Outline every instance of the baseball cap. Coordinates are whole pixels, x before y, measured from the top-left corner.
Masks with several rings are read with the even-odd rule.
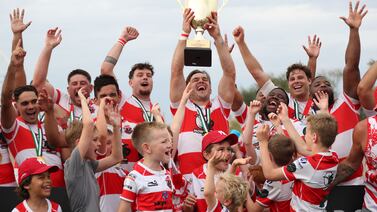
[[[55,172],[58,171],[58,167],[56,166],[49,166],[42,160],[38,158],[34,157],[35,158],[29,158],[27,159],[19,166],[18,171],[18,182],[19,186],[21,184],[23,180],[32,175],[40,174],[45,172],[48,171],[51,173],[51,172]]]
[[[225,140],[226,140],[232,145],[236,144],[238,142],[238,138],[237,135],[233,134],[226,134],[225,132],[221,131],[210,131],[203,137],[202,142],[202,152],[204,152],[207,147],[211,144],[219,143]]]

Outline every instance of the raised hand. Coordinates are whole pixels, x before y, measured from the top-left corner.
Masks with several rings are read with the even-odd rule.
[[[161,112],[160,105],[157,103],[156,103],[152,106],[151,110],[151,114],[152,112],[153,116],[161,116]]]
[[[235,44],[233,43],[230,47],[228,43],[228,38],[226,33],[224,36],[224,42],[225,44],[228,48],[229,53],[231,53],[233,51]]]
[[[208,16],[207,18],[209,22],[204,25],[204,29],[207,30],[211,37],[213,37],[215,39],[219,37],[221,37],[220,28],[218,22],[218,17],[217,12],[211,12],[211,16]]]
[[[20,39],[17,44],[16,47],[12,53],[11,60],[11,64],[14,66],[19,66],[23,65],[24,59],[26,55],[26,51],[21,47],[22,40]]]
[[[313,98],[313,101],[320,110],[324,112],[328,112],[328,106],[329,102],[328,101],[329,97],[327,93],[323,91],[319,91],[315,93],[315,97],[317,98]]]
[[[236,42],[237,43],[245,42],[244,41],[244,30],[241,26],[237,26],[233,31],[233,35],[234,39]]]
[[[286,104],[282,102],[281,102],[278,108],[277,107],[277,111],[276,111],[278,116],[281,121],[283,121],[285,119],[289,119],[288,114],[288,109]]]
[[[54,105],[54,104],[51,97],[49,97],[49,96],[46,89],[42,89],[39,93],[38,98],[38,104],[40,108],[41,111],[45,111],[45,112],[49,111],[53,111]]]
[[[257,140],[258,138],[259,142],[264,143],[264,142],[268,142],[270,133],[270,129],[268,125],[264,124],[259,127],[258,128],[256,132]]]
[[[318,58],[318,57],[320,53],[320,50],[322,43],[320,42],[320,38],[315,35],[314,35],[312,40],[310,36],[308,36],[308,46],[303,45],[303,47],[309,58],[310,57]]]
[[[183,93],[181,100],[184,104],[186,104],[193,90],[193,88],[191,86],[191,82],[189,82],[186,87]]]
[[[139,35],[139,33],[136,28],[134,28],[129,26],[127,27],[122,31],[121,36],[123,38],[127,41],[126,42],[136,39]]]
[[[118,130],[115,127],[120,127],[121,123],[121,116],[119,110],[118,105],[113,105],[113,107],[109,107],[109,110],[107,112],[110,124],[114,127],[114,131],[115,130]]]
[[[269,113],[268,116],[269,120],[272,122],[275,127],[277,127],[281,126],[281,121],[279,117],[276,113]]]
[[[45,45],[50,47],[53,48],[54,48],[59,45],[62,40],[61,31],[57,26],[56,28],[47,30],[47,33],[45,41]]]
[[[193,20],[195,16],[194,15],[194,10],[193,12],[190,8],[186,8],[183,13],[183,20],[182,27],[182,31],[188,34],[190,34],[192,26],[191,28],[192,19]]]
[[[257,100],[254,100],[250,102],[249,111],[250,114],[255,116],[258,112],[259,114],[260,109],[261,111],[262,106],[261,102]]]
[[[219,163],[226,160],[226,156],[227,157],[225,152],[220,151],[216,151],[213,156],[212,156],[208,162],[209,168],[213,168]]]
[[[359,11],[358,7],[359,8],[360,1],[357,1],[354,9],[353,10],[352,1],[350,1],[349,4],[349,14],[347,18],[343,16],[339,18],[342,19],[352,30],[352,28],[357,29],[359,28],[365,15],[367,14],[368,10],[365,10],[366,6],[365,4],[364,4]]]
[[[248,164],[251,159],[251,157],[247,157],[245,158],[239,158],[235,159],[232,163],[233,166],[245,165]]]
[[[31,22],[30,20],[27,24],[26,22],[26,24],[23,22],[25,11],[24,9],[21,10],[21,14],[19,8],[13,10],[13,14],[10,14],[11,28],[11,29],[14,34],[21,33],[30,26]]]

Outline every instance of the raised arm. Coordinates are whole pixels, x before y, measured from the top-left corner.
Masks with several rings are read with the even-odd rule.
[[[44,87],[47,91],[49,96],[54,97],[54,90],[53,86],[49,83],[47,81],[48,68],[52,52],[55,47],[59,45],[62,39],[61,32],[61,30],[56,27],[56,28],[48,30],[46,36],[45,40],[45,44],[39,57],[36,65],[32,84],[39,90],[43,89]]]
[[[55,117],[54,112],[54,104],[51,97],[49,97],[47,92],[44,88],[39,93],[38,99],[38,103],[41,110],[45,112],[44,125],[46,136],[48,143],[54,147],[68,147],[67,143],[66,142],[64,134],[59,132],[58,124]]]
[[[22,35],[23,31],[25,31],[31,23],[31,21],[25,24],[23,21],[25,12],[24,8],[20,11],[19,7],[18,9],[14,9],[12,14],[10,14],[11,29],[13,33],[12,48],[12,52],[16,47],[19,40],[22,40]],[[26,76],[25,71],[23,66],[16,72],[15,77],[15,87],[18,87],[26,85]],[[21,41],[21,47],[23,47],[23,43]]]
[[[100,104],[99,109],[97,115],[96,126],[97,132],[98,130],[99,139],[101,144],[98,150],[98,152],[102,155],[106,155],[106,144],[108,136],[107,123],[107,121],[105,111],[106,109],[104,108],[109,108],[111,103],[109,97],[105,97],[100,99]]]
[[[282,167],[274,168],[273,163],[269,154],[268,148],[269,134],[269,126],[267,125],[261,125],[257,130],[257,137],[260,143],[260,147],[261,157],[262,158],[261,163],[263,171],[263,173],[266,179],[274,181],[286,179],[283,172]]]
[[[261,110],[262,106],[263,105],[259,102],[261,101],[253,100],[250,104],[249,109],[247,115],[245,128],[243,133],[242,136],[246,151],[246,154],[251,157],[251,164],[255,164],[257,160],[257,155],[255,151],[254,145],[252,143],[253,133],[256,114]]]
[[[185,112],[185,107],[188,100],[190,96],[193,89],[191,87],[191,83],[188,83],[188,84],[185,89],[179,105],[177,110],[173,118],[172,125],[171,123],[171,128],[173,135],[173,149],[172,158],[174,158],[177,150],[178,142],[179,135],[183,120],[184,120]]]
[[[129,26],[125,28],[124,28],[117,42],[116,42],[108,53],[104,61],[101,66],[101,74],[110,75],[115,77],[113,70],[122,52],[124,45],[128,42],[137,38],[139,34],[139,33],[136,28],[134,28]]]
[[[316,72],[317,59],[320,53],[320,49],[322,44],[320,41],[320,38],[315,35],[314,35],[312,40],[309,35],[308,38],[308,46],[303,45],[303,47],[308,56],[308,65],[307,65],[311,72],[311,77],[312,75],[311,82],[315,78]]]
[[[249,72],[256,81],[259,87],[261,87],[271,78],[263,71],[262,67],[257,60],[252,54],[249,49],[244,39],[244,30],[240,25],[233,30],[233,35],[236,42],[238,46],[243,59],[246,66]]]
[[[113,127],[113,135],[111,153],[110,155],[100,160],[96,171],[99,172],[109,168],[115,165],[120,162],[123,158],[122,152],[121,131],[121,116],[117,105],[113,105],[113,107],[110,107],[109,112],[108,110],[108,115],[110,123]]]
[[[305,142],[299,134],[293,125],[289,117],[288,116],[288,110],[287,106],[283,103],[280,103],[280,105],[277,110],[277,112],[278,116],[289,135],[289,137],[293,140],[298,153],[305,156],[308,156],[312,154],[311,150],[308,149],[308,147]]]
[[[19,40],[14,51],[12,53],[11,60],[6,74],[3,83],[1,97],[1,124],[3,128],[7,129],[11,128],[15,121],[17,116],[17,113],[12,103],[14,88],[15,90],[15,76],[16,72],[23,68],[23,64],[26,53],[21,46],[21,40]]]
[[[215,196],[215,178],[214,180],[216,170],[215,167],[218,163],[226,159],[226,153],[220,151],[216,151],[212,157],[208,162],[208,166],[207,173],[205,181],[204,190],[203,194],[206,202],[208,211],[209,211],[213,210],[216,206],[217,202],[217,200]]]
[[[348,43],[345,55],[345,65],[343,73],[343,89],[345,93],[349,96],[353,98],[358,99],[357,92],[357,87],[360,80],[359,62],[360,60],[360,46],[359,27],[361,26],[362,20],[369,10],[365,10],[366,5],[363,5],[359,10],[359,0],[357,2],[354,9],[353,9],[351,0],[349,3],[349,14],[348,18],[344,17],[340,17],[349,27],[350,30]]]
[[[81,101],[82,113],[82,119],[83,127],[82,131],[77,147],[79,151],[81,158],[84,159],[90,145],[92,145],[93,139],[94,129],[94,125],[88,105],[86,97],[82,94],[82,89],[80,89],[78,93],[79,96]]]
[[[186,43],[187,37],[184,37],[190,35],[191,29],[191,23],[194,18],[194,13],[191,9],[187,8],[183,12],[182,34],[186,36],[181,36],[178,42],[172,58],[171,70],[170,89],[170,102],[175,103],[180,102],[183,93],[186,86],[183,70],[184,66],[184,50]]]
[[[332,183],[332,185],[336,185],[340,183],[346,179],[350,176],[359,168],[362,163],[362,161],[364,156],[364,152],[365,144],[363,147],[362,143],[366,144],[367,140],[367,119],[364,119],[364,120],[358,123],[355,127],[353,133],[353,143],[349,156],[343,161],[338,165],[336,177]]]
[[[376,81],[377,77],[377,62],[375,62],[369,69],[365,74],[359,83],[357,92],[359,99],[360,102],[363,107],[368,110],[372,110],[375,109],[376,103],[374,96],[374,92],[375,90],[374,85]]]
[[[207,17],[210,23],[206,23],[204,27],[212,37],[213,37],[220,61],[223,72],[222,78],[220,80],[218,87],[218,93],[221,98],[226,102],[231,104],[233,101],[235,90],[235,79],[236,75],[235,66],[232,58],[230,54],[228,46],[221,35],[220,28],[218,22],[217,12],[211,12],[211,16]]]

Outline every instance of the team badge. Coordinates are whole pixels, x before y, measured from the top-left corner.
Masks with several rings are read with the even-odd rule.
[[[287,170],[290,172],[295,172],[296,170],[297,169],[295,164],[293,163],[292,163],[287,166]]]

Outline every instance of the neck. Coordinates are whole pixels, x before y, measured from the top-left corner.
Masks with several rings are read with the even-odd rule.
[[[148,157],[144,157],[144,159],[143,164],[147,166],[149,168],[155,171],[161,171],[162,169],[160,163],[160,161],[153,160],[152,158]]]
[[[198,105],[199,106],[206,106],[209,102],[210,100],[209,99],[205,100],[196,100],[190,99],[191,101],[192,102]]]
[[[296,100],[302,102],[308,101],[309,97],[309,95],[305,94],[301,94],[303,95],[298,95],[293,98]]]
[[[133,93],[132,95],[136,97],[140,100],[145,101],[150,101],[150,95],[148,95],[146,96]]]
[[[324,147],[321,145],[317,144],[313,144],[312,149],[312,151],[313,155],[321,152],[328,152],[329,150],[329,148],[325,147]]]
[[[26,201],[30,208],[34,211],[47,211],[47,209],[48,205],[46,199],[35,195],[30,194],[29,200],[28,198]]]

